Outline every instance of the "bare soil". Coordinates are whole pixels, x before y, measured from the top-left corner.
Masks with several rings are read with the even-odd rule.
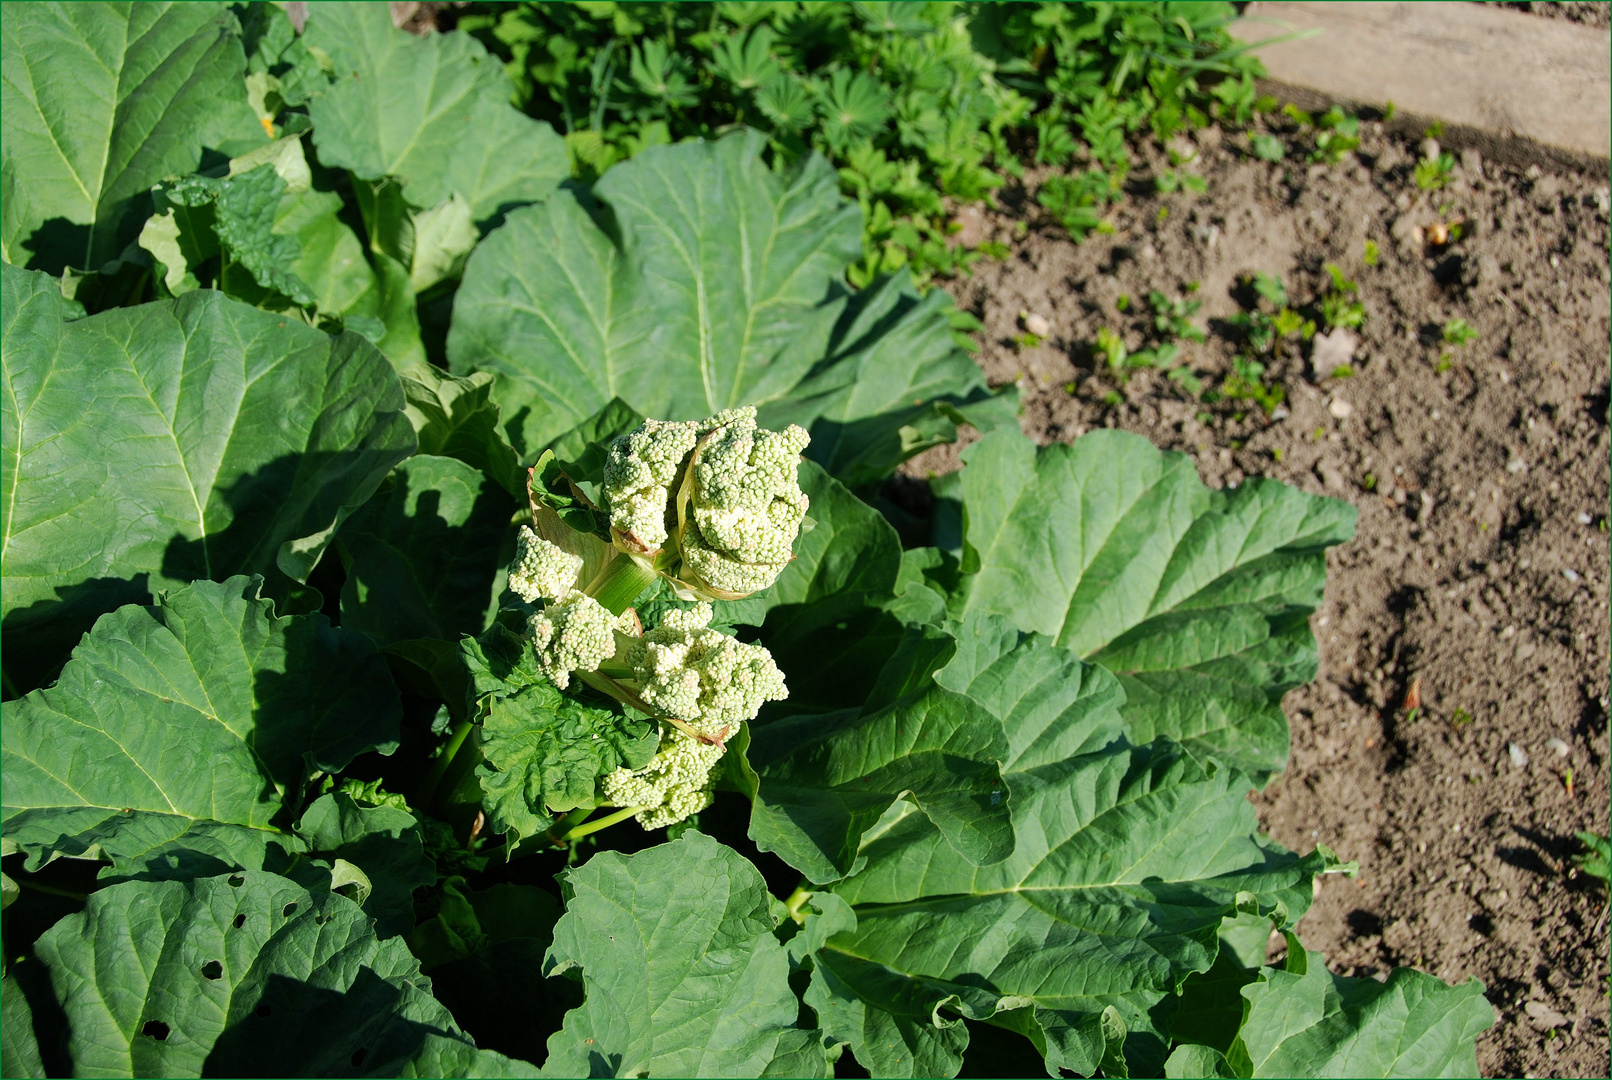
[[[1248,135],[1201,131],[1186,169],[1207,179],[1207,194],[1157,194],[1151,177],[1169,166],[1156,155],[1135,169],[1125,201],[1107,215],[1116,231],[1075,244],[1028,197],[1040,175],[999,194],[1000,210],[961,211],[962,239],[1008,244],[1011,255],[947,286],[986,325],[980,362],[992,383],[1020,385],[1025,431],[1040,442],[1068,441],[1097,426],[1122,427],[1195,457],[1206,483],[1229,486],[1257,473],[1353,502],[1360,510],[1357,539],[1331,553],[1325,602],[1311,622],[1322,652],[1319,680],[1287,697],[1293,742],[1290,768],[1253,799],[1270,834],[1293,849],[1326,843],[1361,865],[1358,878],[1328,877],[1299,932],[1340,974],[1383,978],[1393,965],[1416,965],[1450,981],[1481,978],[1499,1021],[1478,1043],[1485,1076],[1607,1076],[1609,1071],[1607,889],[1572,868],[1578,830],[1608,831],[1609,220],[1607,183],[1594,176],[1500,169],[1467,151],[1442,191],[1419,191],[1412,170],[1423,150],[1362,123],[1362,147],[1337,166],[1305,162],[1313,139],[1277,120],[1289,157],[1275,165],[1250,156]],[[1356,281],[1367,315],[1346,377],[1331,377],[1343,361],[1295,340],[1266,376],[1287,398],[1269,417],[1251,402],[1203,403],[1151,368],[1118,380],[1094,354],[1098,329],[1119,331],[1132,351],[1155,342],[1148,292],[1199,300],[1208,342],[1180,344],[1205,387],[1219,386],[1242,337],[1226,320],[1247,305],[1246,275],[1280,274],[1295,304],[1316,320],[1330,262]],[[909,463],[916,476],[957,467],[953,446]],[[1022,312],[1050,320],[1043,344],[1022,344]],[[1442,328],[1459,317],[1478,332],[1467,345],[1445,345]],[[1461,220],[1461,237],[1435,245],[1429,227]],[[1374,267],[1363,261],[1368,239],[1381,253]],[[1420,710],[1404,708],[1411,687],[1419,687]]]

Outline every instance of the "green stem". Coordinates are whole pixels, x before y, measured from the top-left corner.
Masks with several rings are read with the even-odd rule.
[[[421,805],[426,806],[430,805],[445,775],[469,734],[473,726],[469,720],[463,720],[456,725],[447,744],[424,781],[424,797],[421,801]]]
[[[629,556],[618,553],[613,560],[589,587],[588,592],[614,615],[619,615],[630,606],[654,582],[657,575],[653,570],[643,566]]]
[[[579,807],[570,812],[554,823],[547,831],[548,838],[557,846],[563,846],[565,842],[565,837],[570,829],[580,824],[596,808],[592,807]]]
[[[46,885],[20,878],[16,880],[21,887],[46,894],[68,898],[81,902],[87,902],[87,894]]]
[[[567,843],[601,830],[643,811],[646,807],[636,806],[623,808],[605,816],[574,827],[564,834],[562,840]]]
[[[804,924],[805,916],[801,914],[800,910],[814,894],[802,884],[783,902],[791,918],[798,924]]]

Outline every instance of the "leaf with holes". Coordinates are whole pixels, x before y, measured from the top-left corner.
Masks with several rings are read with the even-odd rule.
[[[128,882],[94,893],[82,913],[65,918],[40,938],[36,947],[70,1026],[69,1050],[80,1075],[194,1077],[211,1075],[447,1075],[416,1070],[415,1062],[470,1068],[479,1052],[429,993],[429,984],[401,940],[377,941],[369,920],[356,904],[335,893],[311,892],[273,873],[247,871],[189,882]]]

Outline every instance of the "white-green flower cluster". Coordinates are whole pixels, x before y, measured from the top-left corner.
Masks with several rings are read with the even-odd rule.
[[[795,424],[780,434],[755,427],[753,412],[713,431],[701,441],[691,464],[692,480],[682,533],[683,578],[722,598],[738,598],[768,588],[793,558],[792,549],[810,501],[798,485],[797,466],[810,436]]]
[[[788,697],[783,675],[764,646],[743,643],[708,627],[713,612],[709,603],[700,603],[694,609],[669,611],[661,625],[628,643],[620,660],[630,667],[638,696],[663,714],[684,721],[693,729],[719,741],[729,737],[742,721],[753,720],[763,703]]]
[[[569,686],[571,673],[575,671],[595,671],[616,652],[615,632],[621,622],[595,599],[579,591],[573,591],[563,599],[548,605],[529,619],[528,626],[536,659],[545,676],[557,687],[564,689]]]
[[[724,752],[724,746],[703,743],[675,729],[670,729],[661,749],[646,767],[636,771],[620,768],[603,778],[603,794],[607,804],[624,807],[640,806],[646,808],[633,817],[647,830],[678,823],[712,803],[713,771]]]
[[[610,508],[612,536],[620,549],[674,573],[684,591],[709,599],[736,599],[769,587],[787,564],[809,502],[798,483],[797,465],[810,436],[796,425],[781,433],[757,428],[754,407],[742,407],[696,422],[649,421],[610,446],[602,487]]]
[[[523,525],[518,536],[514,561],[509,574],[509,588],[529,604],[542,599],[558,600],[566,596],[575,588],[584,560],[537,535],[532,528]]]
[[[673,421],[647,420],[637,429],[615,440],[609,448],[603,476],[603,492],[609,505],[612,533],[624,550],[641,555],[653,555],[661,549],[669,538],[668,523],[674,495],[689,457],[702,435],[746,410],[730,410],[703,421]]]

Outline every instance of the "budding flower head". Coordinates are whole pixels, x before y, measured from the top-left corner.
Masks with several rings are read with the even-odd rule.
[[[783,675],[764,646],[743,643],[708,627],[713,611],[708,603],[700,603],[694,609],[668,611],[661,625],[628,643],[622,659],[632,670],[639,697],[658,711],[687,723],[691,728],[720,742],[744,721],[754,719],[763,703],[788,697]]]
[[[715,429],[701,439],[690,462],[687,502],[678,499],[685,581],[720,599],[737,599],[769,587],[787,565],[810,500],[798,485],[797,464],[810,436],[794,424],[782,434],[755,428],[753,417]]]
[[[646,808],[634,817],[647,830],[677,823],[708,806],[712,803],[713,771],[724,752],[723,746],[703,743],[675,729],[670,729],[657,755],[642,769],[635,771],[620,767],[603,779],[603,794],[609,805]]]
[[[522,526],[517,541],[515,558],[509,574],[509,588],[527,602],[532,603],[540,599],[557,600],[567,595],[574,589],[583,566],[583,559],[538,536],[530,527]]]
[[[574,591],[557,602],[551,603],[528,620],[528,627],[539,666],[547,678],[559,689],[568,688],[572,671],[594,671],[615,654],[615,631],[619,624],[618,618],[595,599],[579,591]]]
[[[797,479],[797,465],[810,436],[796,425],[781,434],[757,428],[753,406],[725,411],[701,421],[677,422],[649,421],[611,445],[605,468],[603,490],[609,505],[612,537],[619,549],[639,558],[655,560],[655,566],[675,578],[681,595],[713,599],[737,599],[769,587],[788,562],[809,502]]]

